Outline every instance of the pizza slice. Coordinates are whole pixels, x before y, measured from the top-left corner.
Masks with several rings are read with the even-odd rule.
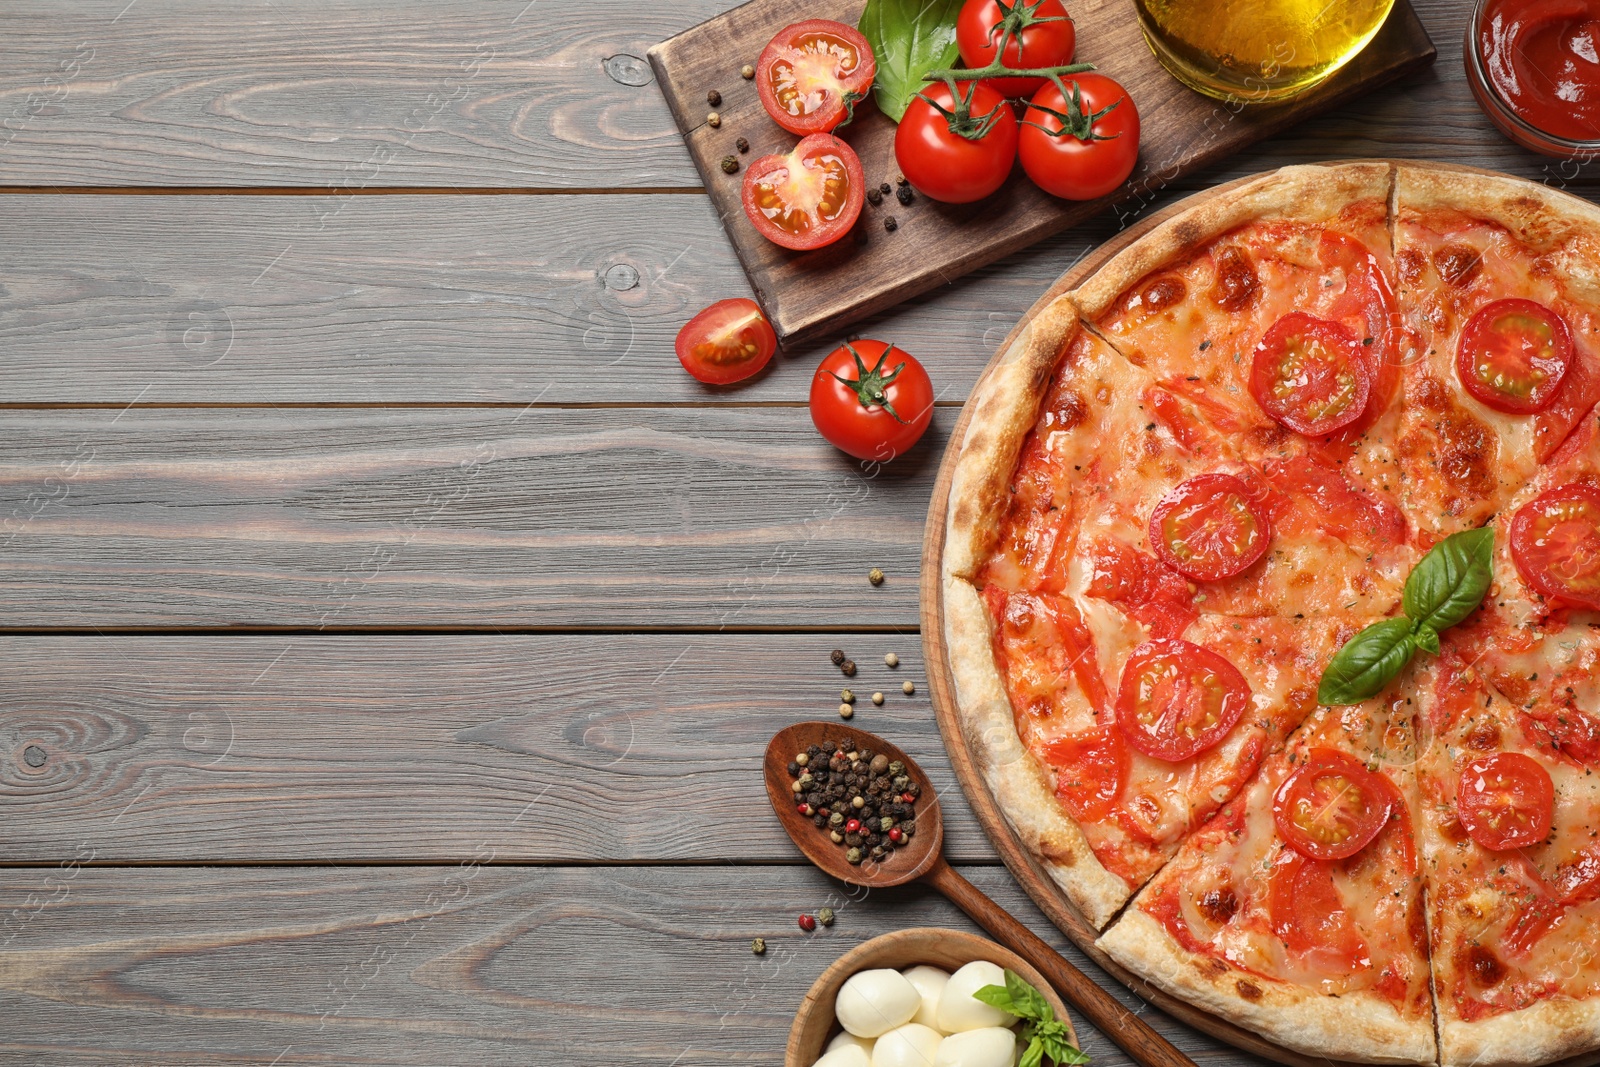
[[[1393,168],[1378,163],[1290,168],[1264,178],[1222,202],[1204,205],[1169,221],[1103,268],[1073,296],[1096,331],[1167,389],[1189,401],[1276,490],[1309,503],[1308,515],[1320,528],[1370,557],[1376,569],[1401,578],[1414,560],[1405,519],[1394,500],[1400,486],[1394,448],[1400,424],[1396,316],[1387,215]]]
[[[1349,707],[1319,707],[1240,793],[1189,839],[1096,944],[1114,960],[1156,986],[1296,1051],[1322,1057],[1370,1062],[1426,1062],[1435,1058],[1425,923],[1411,812],[1416,793],[1411,764],[1415,757],[1414,712],[1401,681],[1370,701]]]
[[[1099,926],[1176,851],[1180,843],[1244,785],[1262,761],[1314,707],[1316,684],[1332,655],[1369,620],[1361,618],[1243,618],[1203,614],[1177,634],[1151,639],[1144,624],[1115,605],[1062,593],[1009,592],[991,584],[980,591],[994,620],[993,653],[1013,713],[1014,728],[1048,797],[1075,823],[1094,861],[1094,873],[1062,880],[1075,904]]]
[[[1542,1064],[1600,1047],[1600,989],[1593,929],[1600,916],[1600,778],[1593,760],[1553,740],[1542,722],[1495,690],[1447,638],[1442,654],[1421,669],[1417,694],[1427,744],[1418,765],[1421,799],[1418,827],[1428,899],[1436,1007],[1443,1064]]]
[[[1426,542],[1481,525],[1506,505],[1558,449],[1600,396],[1600,210],[1576,198],[1492,175],[1461,175],[1401,166],[1397,176],[1395,242],[1400,304],[1412,339],[1402,384],[1404,405],[1397,451],[1405,467],[1401,501]],[[1472,196],[1462,196],[1463,183],[1471,184]]]

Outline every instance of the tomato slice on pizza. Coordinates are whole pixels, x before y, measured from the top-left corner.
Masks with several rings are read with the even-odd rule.
[[[1343,323],[1292,311],[1268,328],[1252,354],[1250,392],[1262,410],[1284,426],[1307,437],[1324,437],[1353,424],[1367,413],[1374,374],[1360,340]]]

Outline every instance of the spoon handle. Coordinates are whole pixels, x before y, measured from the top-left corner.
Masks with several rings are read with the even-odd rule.
[[[1196,1067],[1193,1061],[1099,986],[941,859],[923,878],[952,901],[1000,942],[1025,958],[1049,979],[1058,992],[1100,1031],[1145,1067]]]

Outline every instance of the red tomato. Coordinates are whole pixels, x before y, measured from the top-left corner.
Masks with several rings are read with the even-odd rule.
[[[1342,473],[1316,462],[1302,459],[1291,461],[1273,459],[1266,462],[1265,474],[1272,485],[1283,492],[1304,499],[1312,505],[1317,526],[1338,538],[1363,549],[1385,549],[1406,543],[1407,525],[1404,515],[1389,497],[1357,488]]]
[[[772,38],[758,59],[756,82],[763,105],[771,118],[785,129],[800,136],[832,130],[845,119],[851,103],[866,96],[874,80],[876,71],[874,54],[866,38],[855,28],[833,20],[813,19],[789,25]]]
[[[829,134],[815,134],[802,139],[789,154],[763,156],[748,167],[741,198],[747,216],[763,236],[781,246],[799,251],[824,247],[840,238],[857,222],[865,197],[865,180],[859,158],[848,145]]]
[[[1045,759],[1056,774],[1056,795],[1079,820],[1100,821],[1108,815],[1119,794],[1128,775],[1129,759],[1122,737],[1114,726],[1106,725],[1050,742],[1045,749]]]
[[[1140,133],[1139,115],[1130,97],[1116,81],[1096,73],[1084,73],[1065,78],[1064,83],[1072,87],[1072,99],[1064,99],[1054,84],[1047,84],[1031,98],[1019,136],[1019,156],[1026,174],[1041,188],[1055,196],[1076,200],[1094,199],[1111,193],[1130,177],[1137,159]]]
[[[1458,376],[1464,388],[1478,401],[1496,410],[1514,414],[1534,414],[1553,404],[1563,379],[1576,357],[1568,326],[1558,313],[1536,302],[1524,299],[1504,299],[1488,304],[1471,317],[1460,335],[1456,363]]]
[[[756,303],[747,297],[719,301],[702,310],[679,331],[676,340],[676,353],[684,368],[696,379],[709,384],[731,384],[754,375],[767,365],[776,350],[777,342],[774,331]]]
[[[1540,699],[1520,712],[1519,716],[1530,737],[1536,737],[1541,733],[1548,737],[1550,744],[1564,755],[1589,767],[1600,766],[1600,721],[1571,703],[1563,704]]]
[[[1545,842],[1551,831],[1554,796],[1552,779],[1547,771],[1527,755],[1513,752],[1500,752],[1470,761],[1462,768],[1457,788],[1458,817],[1471,838],[1484,848],[1495,851],[1532,847]]]
[[[809,399],[810,414],[818,430],[830,443],[858,459],[889,462],[916,444],[932,420],[934,395],[929,377],[920,363],[905,352],[878,340],[848,342],[825,357],[813,378]]]
[[[1367,945],[1345,907],[1333,877],[1333,867],[1329,863],[1306,858],[1292,849],[1283,849],[1273,862],[1269,883],[1269,914],[1274,932],[1291,952],[1329,974],[1348,974],[1370,969],[1372,965]]]
[[[1353,856],[1373,841],[1389,820],[1395,792],[1386,780],[1352,757],[1332,748],[1312,749],[1306,761],[1282,783],[1274,797],[1273,816],[1279,834],[1297,852],[1313,860],[1337,860]]]
[[[1142,753],[1171,763],[1186,760],[1215,746],[1236,724],[1251,703],[1251,691],[1245,679],[1229,661],[1209,649],[1178,639],[1158,639],[1141,644],[1129,657],[1123,670],[1116,702],[1116,722],[1131,745]]]
[[[947,85],[936,83],[923,90],[909,105],[895,132],[895,158],[903,174],[915,188],[932,199],[950,203],[968,203],[989,196],[1005,182],[1015,161],[1018,129],[1014,113],[1002,96],[984,84],[966,83],[959,85],[964,100],[956,101]]]
[[[1365,412],[1373,383],[1361,341],[1341,323],[1317,318],[1299,311],[1281,317],[1263,336],[1254,351],[1249,390],[1263,410],[1277,422],[1305,436],[1319,437],[1331,434],[1360,419]]]
[[[1262,557],[1272,538],[1270,518],[1252,501],[1250,491],[1239,478],[1220,472],[1193,477],[1168,491],[1156,505],[1150,523],[1150,538],[1158,556],[1172,568],[1197,581],[1223,580],[1243,572]]]
[[[1575,606],[1600,610],[1600,488],[1584,483],[1571,483],[1549,490],[1517,510],[1510,527],[1510,550],[1518,573],[1532,588],[1552,599]]]
[[[1091,565],[1087,595],[1118,604],[1132,617],[1147,627],[1151,637],[1178,637],[1197,617],[1188,583],[1181,575],[1151,556],[1117,540],[1095,540],[1089,547],[1088,555]]]
[[[1071,63],[1075,47],[1075,26],[1059,0],[1013,0],[1009,5],[1003,0],[967,0],[957,18],[957,42],[964,66],[980,68],[993,64],[1004,40],[1003,66],[1019,69],[1061,66]],[[1026,97],[1048,82],[1046,78],[999,78],[986,79],[985,84],[1006,97]]]

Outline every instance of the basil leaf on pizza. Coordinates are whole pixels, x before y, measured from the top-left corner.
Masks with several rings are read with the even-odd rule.
[[[1367,626],[1339,650],[1323,673],[1317,693],[1318,704],[1326,705],[1347,705],[1359,703],[1381,691],[1408,663],[1416,646],[1411,620],[1402,615]]]
[[[1418,645],[1433,653],[1438,651],[1438,633],[1464,620],[1481,602],[1491,583],[1494,537],[1492,526],[1453,534],[1435,545],[1414,568],[1408,577],[1403,590],[1403,611],[1412,621],[1416,632],[1432,631],[1431,644],[1419,638]]]

